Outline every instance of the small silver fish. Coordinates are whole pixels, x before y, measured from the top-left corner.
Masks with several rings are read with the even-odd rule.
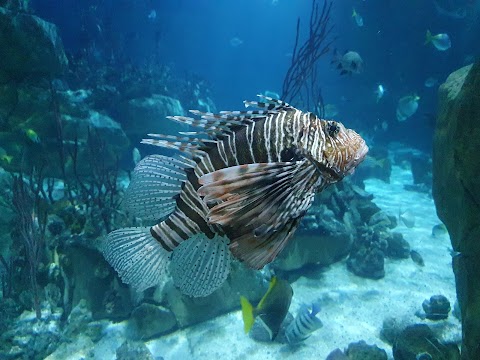
[[[156,19],[157,15],[156,10],[154,9],[152,9],[148,15],[147,18],[152,21]]]
[[[414,263],[422,267],[425,265],[423,258],[417,251],[413,250],[411,250],[410,253],[411,258]]]
[[[399,210],[399,218],[404,225],[408,228],[413,228],[415,225],[415,215],[411,212],[408,210],[405,211]]]
[[[230,40],[230,45],[233,47],[237,47],[243,44],[243,40],[239,39],[241,38],[235,37],[231,39]]]
[[[378,103],[383,97],[385,93],[385,89],[383,85],[381,84],[379,84],[375,90],[374,92],[376,96],[376,102]]]
[[[433,77],[430,77],[426,79],[424,84],[425,86],[425,87],[429,88],[433,87],[438,84],[438,79]]]
[[[430,30],[427,30],[426,36],[425,45],[432,43],[437,50],[442,51],[448,50],[451,46],[451,41],[448,34],[444,33],[441,33],[434,35],[431,34]]]
[[[320,319],[316,316],[320,311],[320,304],[316,302],[312,304],[311,309],[310,309],[305,305],[301,307],[295,319],[290,324],[287,328],[285,333],[288,343],[293,344],[301,342],[308,338],[311,334],[313,332],[322,327],[323,325]]]
[[[389,130],[388,129],[388,123],[385,121],[384,120],[381,124],[381,127],[383,131]]]
[[[336,50],[335,50],[333,59],[331,63],[335,65],[339,71],[340,69],[340,75],[349,74],[349,75],[354,74],[359,74],[363,71],[364,63],[361,57],[358,52],[353,51],[349,51],[342,55]]]
[[[438,224],[432,227],[432,234],[431,232],[432,237],[438,238],[443,236],[448,233],[448,232],[444,224],[442,223],[443,224]]]
[[[396,116],[398,121],[404,121],[414,115],[418,109],[420,97],[416,95],[408,95],[401,98],[398,102],[396,112]]]
[[[360,14],[356,12],[355,8],[353,8],[352,17],[354,18],[357,25],[357,26],[362,27],[363,27],[364,23],[363,18]]]

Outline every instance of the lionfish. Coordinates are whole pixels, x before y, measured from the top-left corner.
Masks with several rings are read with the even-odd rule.
[[[124,200],[127,210],[143,220],[154,220],[158,223],[150,227],[132,227],[115,230],[106,237],[102,247],[103,255],[118,273],[122,281],[141,291],[159,284],[168,270],[177,287],[185,294],[195,297],[207,296],[221,286],[228,276],[232,260],[237,259],[253,269],[260,269],[275,259],[292,237],[302,218],[311,205],[315,194],[352,173],[368,152],[368,147],[360,135],[336,121],[320,119],[314,113],[301,111],[283,101],[260,95],[260,101],[244,101],[245,106],[257,110],[223,111],[217,114],[190,110],[194,117],[170,116],[170,120],[200,128],[199,132],[181,132],[179,136],[152,134],[141,143],[177,150],[181,153],[173,157],[151,155],[140,161],[135,168]]]

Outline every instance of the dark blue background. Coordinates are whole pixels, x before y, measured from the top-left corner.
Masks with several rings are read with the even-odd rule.
[[[58,25],[66,50],[73,54],[86,47],[94,48],[96,58],[100,63],[115,55],[141,66],[154,55],[163,63],[171,65],[177,74],[193,73],[207,80],[211,86],[215,103],[219,109],[241,109],[243,99],[253,99],[256,94],[268,90],[280,93],[284,75],[290,63],[297,18],[302,17],[303,40],[307,33],[311,2],[306,0],[281,0],[275,5],[269,0],[183,0],[153,0],[145,1],[123,0],[88,1],[72,0],[33,0],[32,5],[37,15]],[[458,6],[467,4],[467,18],[460,20],[438,15],[432,1],[400,0],[334,1],[332,17],[336,39],[335,47],[340,51],[357,50],[366,64],[363,74],[341,77],[336,69],[330,65],[332,54],[327,55],[320,63],[320,76],[325,102],[336,104],[340,112],[337,118],[347,125],[361,131],[378,143],[393,140],[409,143],[419,148],[430,149],[433,128],[431,115],[436,114],[437,88],[425,88],[424,83],[429,76],[437,77],[442,82],[450,72],[466,64],[466,58],[480,54],[480,27],[478,1],[456,1]],[[418,112],[405,122],[399,123],[394,115],[399,97],[417,93],[421,98]],[[425,34],[428,28],[434,33],[447,32],[452,40],[452,48],[444,52],[437,51],[432,45],[424,46]],[[377,105],[373,91],[380,82],[387,90],[384,98]],[[358,27],[351,16],[353,7],[364,17],[364,27]],[[374,131],[384,120],[390,125],[387,131]],[[244,42],[235,48],[229,41],[236,36]],[[157,15],[154,20],[148,19],[148,15],[153,8]]]

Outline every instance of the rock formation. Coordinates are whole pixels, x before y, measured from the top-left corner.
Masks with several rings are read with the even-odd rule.
[[[478,260],[480,253],[480,179],[480,162],[478,158],[480,151],[480,62],[473,64],[453,72],[439,90],[439,113],[435,131],[433,155],[433,193],[439,218],[444,222],[450,234],[452,245],[454,251],[453,266],[456,279],[457,295],[461,311],[463,334],[462,359],[480,359],[480,286],[480,264]]]

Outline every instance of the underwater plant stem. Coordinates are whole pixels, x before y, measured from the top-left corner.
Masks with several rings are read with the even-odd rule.
[[[298,49],[300,28],[300,18],[297,20],[295,44],[294,45],[291,65],[286,74],[284,79],[281,98],[288,102],[292,102],[295,99],[303,103],[304,107],[313,111],[323,110],[323,100],[320,87],[317,81],[317,62],[321,57],[329,52],[331,45],[335,39],[328,39],[333,29],[333,25],[330,25],[330,12],[334,1],[325,0],[321,12],[316,0],[312,0],[312,6],[309,24],[309,37],[302,46]]]
[[[34,298],[34,306],[37,319],[41,319],[41,312],[37,281],[37,270],[40,260],[43,241],[43,233],[39,229],[39,220],[36,216],[35,211],[35,205],[39,205],[31,197],[28,193],[22,175],[13,177],[13,196],[12,201],[17,213],[19,220],[20,235],[23,240],[30,269],[29,273],[32,290]]]
[[[62,317],[66,319],[70,313],[71,312],[72,304],[72,299],[70,295],[71,293],[71,283],[69,279],[63,266],[64,265],[60,265],[60,273],[64,282],[63,301],[64,312]]]
[[[12,291],[13,273],[13,267],[12,260],[8,261],[4,258],[2,254],[0,254],[0,263],[4,266],[5,270],[4,274],[2,276],[2,292],[3,298],[7,298],[10,297]]]
[[[41,310],[39,297],[37,279],[37,273],[36,264],[30,263],[30,274],[31,286],[33,290],[34,300],[34,308],[36,313],[36,317],[39,321],[41,318]]]
[[[66,160],[64,142],[63,124],[61,119],[59,103],[57,93],[53,85],[53,83],[51,80],[50,84],[51,100],[51,104],[54,116],[57,134],[57,145],[58,153],[60,160],[60,167],[62,175],[64,182],[64,187],[70,204],[74,205],[74,199],[71,188],[67,179],[66,170]]]

